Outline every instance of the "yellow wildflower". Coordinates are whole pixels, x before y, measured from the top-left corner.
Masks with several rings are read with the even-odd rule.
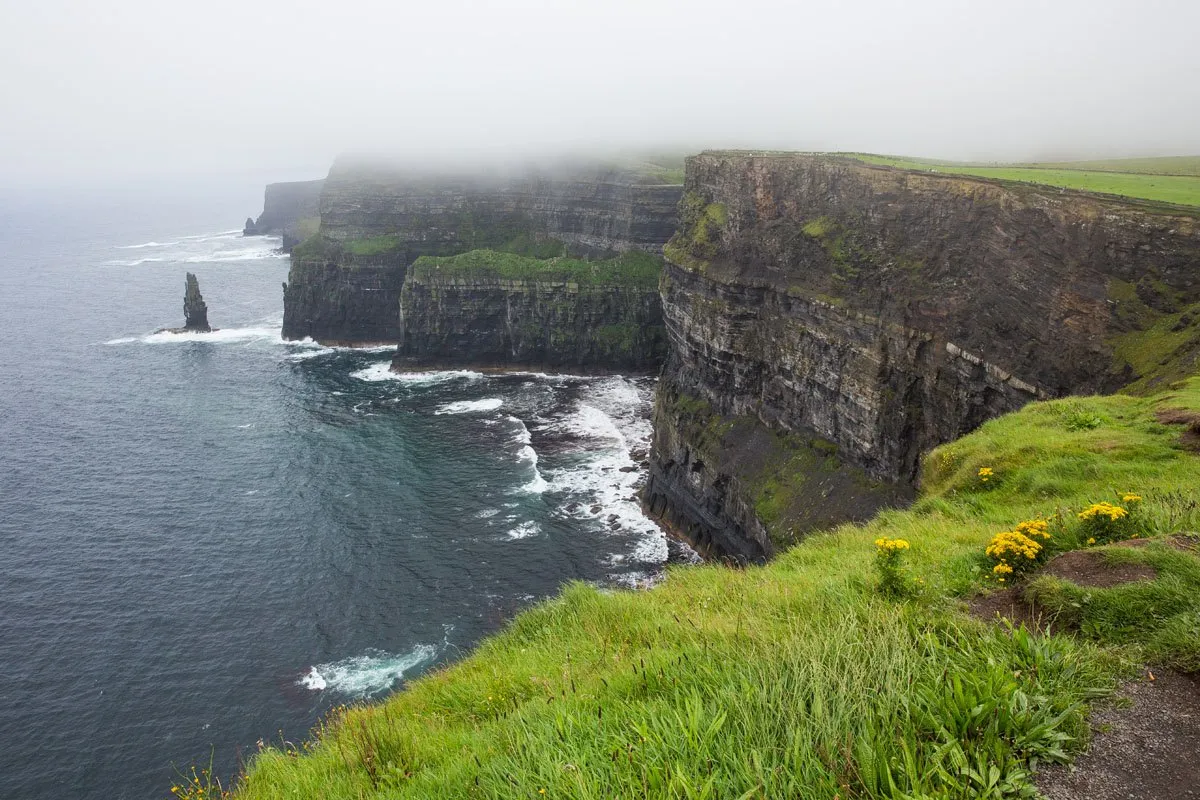
[[[993,569],[993,573],[1001,576],[1011,574],[1014,572],[1013,568],[1004,562],[999,562]]]
[[[1134,503],[1139,502],[1143,499],[1141,496],[1133,493],[1127,493],[1122,496],[1122,501],[1126,503]]]
[[[1042,550],[1042,545],[1028,536],[1017,531],[1009,531],[997,534],[992,540],[985,552],[989,556],[1002,561],[1011,556],[1022,556],[1031,560],[1035,559]]]
[[[1114,522],[1122,518],[1127,516],[1128,512],[1123,507],[1105,502],[1096,503],[1078,514],[1079,519],[1084,520],[1088,520],[1095,519],[1099,517],[1105,517]]]
[[[1089,537],[1087,541],[1088,546],[1089,545],[1093,545],[1097,542],[1096,541],[1095,537]]]
[[[982,482],[987,482],[994,474],[992,467],[981,467],[978,471],[978,476]]]
[[[896,551],[909,549],[909,542],[903,539],[890,539],[885,537],[875,540],[875,545],[879,550],[886,551]]]
[[[1015,531],[1031,538],[1038,537],[1048,540],[1051,536],[1048,529],[1049,525],[1047,521],[1042,519],[1023,521],[1016,526]]]

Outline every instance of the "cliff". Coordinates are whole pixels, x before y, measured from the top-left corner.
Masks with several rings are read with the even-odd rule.
[[[658,293],[661,258],[634,251],[606,261],[584,261],[564,257],[542,260],[481,249],[453,257],[421,257],[410,267],[401,293],[399,346],[392,367],[399,370],[448,366],[521,367],[583,373],[656,371],[664,359],[666,339]]]
[[[1033,186],[878,167],[836,158],[788,154],[706,153],[689,159],[678,233],[667,246],[662,295],[670,348],[656,407],[654,451],[646,504],[693,539],[724,539],[724,549],[742,558],[762,558],[811,527],[805,517],[812,500],[814,442],[883,484],[912,484],[923,453],[1033,399],[1109,390],[1195,359],[1200,349],[1200,223],[1193,210]],[[738,425],[771,433],[805,454],[799,469],[765,475],[760,462],[781,459],[766,447],[731,458],[748,438]],[[898,498],[880,497],[859,480],[860,497],[834,492],[854,519]],[[1165,325],[1171,336],[1147,336]]]
[[[316,222],[319,216],[319,201],[325,179],[308,181],[273,183],[265,188],[263,211],[256,220],[248,218],[243,231],[244,235],[281,235],[284,239],[283,246],[289,250],[300,241],[315,232]]]
[[[658,253],[674,231],[681,186],[666,184],[650,172],[587,165],[505,174],[433,174],[342,159],[331,170],[320,199],[320,233],[295,250],[285,294],[284,337],[344,342],[398,341],[400,337],[400,293],[407,267],[421,256],[450,256],[485,247],[539,257],[568,253],[596,257],[636,250]]]

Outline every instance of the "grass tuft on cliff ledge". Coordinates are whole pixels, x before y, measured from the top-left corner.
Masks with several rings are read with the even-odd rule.
[[[271,746],[254,757],[236,795],[245,798],[754,798],[997,798],[1034,796],[1030,773],[1039,765],[1064,761],[1084,744],[1088,703],[1109,693],[1122,674],[1148,658],[1186,666],[1200,637],[1200,563],[1195,554],[1153,542],[1141,551],[1160,571],[1128,598],[1129,587],[1088,588],[1086,606],[1060,585],[1030,584],[1045,595],[1055,589],[1078,632],[1043,636],[973,619],[964,612],[963,598],[998,585],[982,552],[993,535],[1036,517],[1071,521],[1080,509],[1133,491],[1142,496],[1140,531],[1151,537],[1199,527],[1200,459],[1175,419],[1200,418],[1200,377],[1163,395],[1078,398],[1033,404],[931,453],[926,462],[922,496],[910,510],[885,512],[865,526],[846,526],[811,537],[767,566],[737,570],[717,566],[677,567],[651,592],[608,591],[578,584],[523,614],[462,662],[424,677],[385,702],[337,713],[305,747]],[[904,592],[897,598],[880,592],[873,567],[879,540],[903,539]],[[1142,617],[1119,613],[1121,608],[1142,608]]]
[[[641,251],[629,251],[609,259],[587,260],[562,256],[545,259],[488,249],[479,249],[452,256],[423,256],[417,259],[409,269],[409,279],[418,283],[424,283],[458,279],[473,280],[537,281],[571,283],[582,285],[615,285],[652,290],[657,288],[663,262],[660,257]]]

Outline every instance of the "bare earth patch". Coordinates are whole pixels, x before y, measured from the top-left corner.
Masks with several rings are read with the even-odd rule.
[[[1106,562],[1101,553],[1093,551],[1071,551],[1055,558],[1041,571],[1045,574],[1070,581],[1080,586],[1106,588],[1133,581],[1153,579],[1158,575],[1153,567],[1140,564],[1111,564]],[[1030,604],[1022,597],[1021,587],[1015,586],[971,598],[968,602],[968,610],[971,615],[986,621],[995,621],[999,618],[1005,618],[1015,624],[1023,624],[1030,630],[1044,631],[1051,621],[1040,609]],[[1133,547],[1144,546],[1150,540],[1133,540],[1120,545]]]
[[[1039,610],[1024,600],[1018,587],[1012,587],[973,597],[968,601],[968,610],[971,615],[981,620],[995,622],[1002,618],[1010,621],[1015,625],[1023,625],[1030,631],[1044,631],[1048,623]]]
[[[1109,706],[1096,712],[1091,719],[1094,736],[1091,747],[1070,766],[1056,766],[1040,771],[1036,777],[1037,788],[1048,800],[1164,800],[1200,798],[1200,676],[1163,672],[1125,686],[1121,693],[1133,703],[1124,707]]]
[[[1180,436],[1180,443],[1189,450],[1200,451],[1200,412],[1183,409],[1169,408],[1156,411],[1156,417],[1162,424],[1186,426],[1184,431]]]
[[[1129,582],[1155,578],[1158,572],[1151,566],[1140,564],[1108,564],[1101,554],[1093,551],[1072,551],[1054,558],[1043,570],[1044,574],[1070,581],[1080,586],[1106,588]]]

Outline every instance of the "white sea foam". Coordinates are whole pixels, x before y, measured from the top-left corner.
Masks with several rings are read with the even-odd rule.
[[[203,342],[215,344],[243,343],[253,341],[262,341],[290,345],[295,343],[284,341],[281,336],[281,322],[276,319],[252,325],[217,329],[207,332],[162,330],[139,336],[126,336],[107,340],[103,344],[112,346],[138,343],[145,344],[175,344],[193,342]]]
[[[349,698],[365,698],[389,689],[409,671],[436,658],[439,649],[431,645],[418,645],[406,654],[396,655],[376,650],[369,650],[362,654],[331,663],[315,665],[296,682],[311,691],[333,690]]]
[[[643,511],[637,496],[645,477],[644,471],[633,458],[633,451],[648,448],[652,430],[648,419],[650,400],[647,388],[630,379],[617,376],[593,380],[585,387],[572,413],[553,424],[554,428],[586,442],[582,451],[587,457],[566,466],[548,471],[549,490],[573,499],[561,511],[576,519],[599,521],[611,530],[635,536],[632,552],[614,556],[611,563],[624,565],[633,562],[661,565],[669,556],[666,535]]]
[[[524,421],[514,416],[509,416],[508,420],[518,426],[516,436],[517,442],[523,445],[518,452],[518,460],[528,463],[532,469],[533,475],[530,481],[523,485],[519,490],[524,493],[541,494],[549,488],[549,484],[544,477],[538,467],[538,454],[531,444],[532,440],[532,435]]]
[[[280,326],[257,325],[234,328],[222,328],[207,332],[199,332],[191,331],[183,332],[161,331],[141,337],[138,341],[147,344],[171,344],[189,342],[203,342],[216,344],[240,343],[255,340],[283,343]]]
[[[499,509],[492,508],[490,509],[485,509],[476,513],[474,517],[481,519],[488,519],[495,516],[500,513]]]
[[[115,249],[131,251],[135,258],[127,259],[117,259],[106,262],[110,266],[134,267],[146,264],[171,263],[181,264],[228,263],[287,258],[280,248],[281,240],[277,237],[242,237],[240,230],[215,233],[186,236],[163,242],[153,241],[123,246]]]
[[[351,373],[351,376],[366,381],[396,381],[411,385],[427,385],[456,380],[476,380],[484,377],[482,373],[462,370],[450,371],[410,372],[400,373],[392,372],[388,362],[382,362]]]
[[[179,244],[179,241],[174,241],[162,243],[153,241],[144,243],[124,246],[119,246],[115,249],[140,249],[154,247],[161,247],[174,246]]]
[[[225,239],[245,238],[241,229],[233,229],[225,231],[184,236],[179,238],[184,240],[207,241]],[[258,237],[264,239],[272,239],[276,237]]]
[[[515,540],[527,538],[535,535],[539,533],[541,529],[537,522],[531,520],[522,523],[516,527],[508,531],[507,538],[511,540]]]
[[[433,413],[437,415],[474,413],[498,410],[503,404],[503,400],[499,398],[487,398],[479,400],[453,402],[442,406]]]
[[[309,336],[301,340],[288,341],[287,344],[299,348],[305,348],[301,351],[287,355],[288,360],[297,362],[339,353],[350,352],[373,354],[394,352],[395,345],[382,345],[367,347],[337,346],[325,346],[313,341]]]

